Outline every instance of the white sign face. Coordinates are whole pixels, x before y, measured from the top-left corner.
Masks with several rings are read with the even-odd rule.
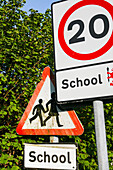
[[[55,61],[55,66],[56,71],[63,69],[73,68],[76,67],[99,63],[112,61],[113,59],[113,55],[112,57],[113,51],[113,0],[101,0],[97,1],[93,0],[88,1],[86,0],[70,0],[66,1],[62,1],[58,3],[54,3],[52,7],[53,15],[53,25],[54,39]]]
[[[44,144],[40,145],[34,144],[25,144],[24,153],[24,167],[27,168],[36,168],[53,169],[59,169],[68,170],[68,169],[72,170],[76,170],[76,146],[74,144],[68,145],[70,144],[64,145],[66,144],[59,145],[61,144]]]
[[[56,73],[57,85],[58,85],[57,90],[57,98],[58,102],[63,102],[68,101],[79,100],[84,99],[82,100],[96,98],[102,97],[100,98],[107,97],[113,97],[113,61],[112,63],[102,64],[98,66],[98,65],[80,68],[67,70],[59,72]]]

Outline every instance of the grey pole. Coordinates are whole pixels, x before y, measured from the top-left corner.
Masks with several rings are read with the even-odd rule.
[[[59,143],[59,138],[55,136],[50,136],[50,143]]]
[[[95,125],[96,139],[97,148],[98,164],[99,170],[109,170],[108,156],[107,149],[106,135],[105,126],[104,112],[104,108],[103,103],[102,101],[95,101],[93,102],[94,112]]]

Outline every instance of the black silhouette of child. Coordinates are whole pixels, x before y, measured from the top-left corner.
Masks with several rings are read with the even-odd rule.
[[[48,105],[51,104],[51,106],[50,110],[49,115],[44,121],[44,125],[46,126],[46,122],[53,116],[56,116],[56,121],[58,125],[58,127],[62,127],[63,125],[60,124],[59,119],[59,115],[57,110],[57,106],[60,110],[62,110],[59,105],[57,105],[55,98],[55,93],[54,91],[51,95],[51,99],[47,102],[46,107],[47,107],[47,111],[49,111]]]
[[[44,114],[45,112],[46,114],[47,110],[46,112],[42,104],[43,100],[41,99],[39,99],[39,104],[35,106],[32,113],[34,116],[28,120],[30,121],[30,123],[34,120],[39,116],[40,121],[41,125],[42,127],[43,125],[43,120],[41,112],[42,110]],[[35,112],[36,109],[36,113],[35,116],[34,114]]]

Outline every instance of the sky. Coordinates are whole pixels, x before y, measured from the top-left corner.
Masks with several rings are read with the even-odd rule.
[[[51,4],[54,2],[60,1],[58,0],[26,0],[26,3],[22,9],[22,10],[27,12],[30,10],[28,9],[34,8],[32,9],[38,10],[39,13],[45,13],[46,9],[49,9],[47,8],[51,9]]]

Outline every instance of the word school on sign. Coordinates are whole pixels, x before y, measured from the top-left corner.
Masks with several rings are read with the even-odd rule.
[[[93,85],[102,84],[103,83],[102,80],[101,74],[97,74],[99,75],[96,77],[94,77],[90,79],[86,78],[83,80],[77,77],[78,78],[74,78],[76,79],[74,80],[69,81],[68,79],[64,79],[62,82],[62,89],[66,89],[70,87],[71,88],[79,87]]]
[[[25,144],[24,151],[24,167],[27,168],[37,168],[54,169],[71,170],[75,170],[76,168],[76,146],[73,144],[61,144],[41,144],[39,145],[35,144]]]
[[[64,155],[62,154],[59,156],[55,154],[51,155],[45,151],[44,152],[43,154],[36,154],[36,152],[35,151],[31,151],[29,154],[29,161],[31,162],[35,162],[35,161],[43,163],[47,163],[45,162],[49,163],[53,162],[51,163],[58,163],[59,162],[63,164],[66,162],[70,164],[71,164],[70,156],[70,152],[67,152],[67,155]]]

